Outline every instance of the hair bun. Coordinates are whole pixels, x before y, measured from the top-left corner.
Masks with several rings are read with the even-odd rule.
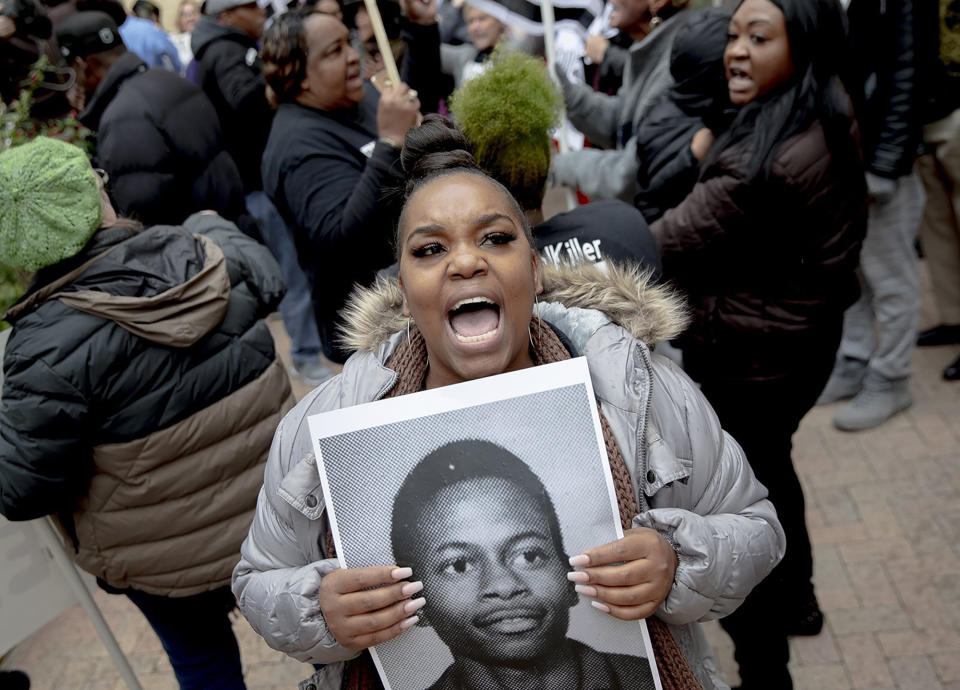
[[[430,114],[425,117],[421,125],[410,130],[406,136],[400,159],[402,167],[407,176],[408,186],[444,170],[449,169],[463,168],[480,170],[478,163],[469,150],[468,142],[458,128],[448,119],[440,115]]]

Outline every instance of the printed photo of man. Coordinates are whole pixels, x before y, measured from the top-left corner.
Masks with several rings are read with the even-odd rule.
[[[424,583],[421,625],[431,626],[455,659],[429,690],[479,690],[553,687],[574,690],[640,690],[655,687],[646,658],[598,651],[581,642],[567,637],[571,608],[579,600],[566,575],[569,569],[561,527],[552,501],[541,480],[522,460],[502,447],[489,441],[467,440],[448,443],[427,455],[410,471],[394,499],[390,538],[397,564],[410,567]]]

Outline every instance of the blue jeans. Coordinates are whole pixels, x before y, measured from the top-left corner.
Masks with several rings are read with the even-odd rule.
[[[258,222],[264,241],[278,262],[287,285],[287,293],[278,307],[291,342],[291,356],[295,364],[305,363],[316,359],[322,350],[312,299],[311,283],[299,263],[292,233],[266,193],[261,190],[246,195],[246,205],[249,212]]]
[[[149,594],[132,589],[124,590],[124,594],[140,609],[159,638],[166,652],[182,690],[245,690],[238,644],[228,614],[235,606],[235,599],[228,585],[215,590],[187,597],[177,598]]]

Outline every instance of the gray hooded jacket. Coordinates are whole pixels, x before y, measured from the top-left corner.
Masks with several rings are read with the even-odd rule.
[[[560,75],[568,118],[575,127],[587,136],[593,146],[600,147],[568,152],[556,157],[551,165],[554,182],[576,188],[594,199],[620,199],[633,203],[637,176],[636,131],[654,103],[673,83],[670,67],[673,40],[679,28],[686,20],[687,12],[682,11],[667,20],[644,39],[633,44],[629,49],[621,89],[613,96],[596,92],[588,85],[570,82]]]
[[[712,409],[687,376],[664,357],[652,355],[647,345],[676,335],[686,321],[679,300],[661,287],[651,287],[644,276],[612,267],[607,274],[592,266],[546,270],[539,314],[567,337],[575,352],[587,358],[594,389],[632,475],[642,510],[633,524],[657,530],[679,547],[679,564],[671,592],[655,614],[669,624],[676,641],[705,690],[724,690],[707,642],[696,622],[728,615],[783,556],[786,541],[773,508],[736,442],[723,432]],[[243,613],[270,646],[303,661],[327,664],[312,679],[317,688],[339,688],[342,666],[338,663],[358,654],[339,645],[327,628],[317,602],[321,578],[339,566],[325,555],[324,501],[306,420],[310,415],[375,400],[389,392],[398,375],[384,365],[404,335],[400,290],[396,283],[381,282],[373,288],[358,291],[346,313],[350,344],[359,351],[347,361],[342,373],[308,395],[284,418],[274,438],[255,517],[233,577],[233,590]]]

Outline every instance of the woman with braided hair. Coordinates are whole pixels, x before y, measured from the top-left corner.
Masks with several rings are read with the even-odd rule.
[[[668,361],[651,353],[647,344],[674,337],[686,322],[676,298],[636,270],[609,265],[606,274],[591,266],[540,269],[523,212],[507,190],[479,169],[461,133],[444,118],[430,116],[407,136],[401,159],[407,179],[396,235],[400,279],[357,291],[345,313],[345,345],[356,351],[339,375],[312,392],[283,420],[275,436],[256,515],[233,578],[240,609],[270,645],[304,661],[324,665],[313,678],[319,688],[376,688],[379,682],[366,648],[398,636],[419,620],[415,613],[431,614],[431,590],[417,572],[398,566],[340,569],[332,552],[318,474],[306,421],[312,414],[579,356],[586,356],[601,414],[601,424],[617,492],[624,538],[571,556],[568,580],[600,610],[623,620],[647,619],[664,688],[724,689],[708,644],[695,622],[728,615],[781,558],[785,544],[777,518],[738,445],[720,427],[714,413],[689,379]]]

